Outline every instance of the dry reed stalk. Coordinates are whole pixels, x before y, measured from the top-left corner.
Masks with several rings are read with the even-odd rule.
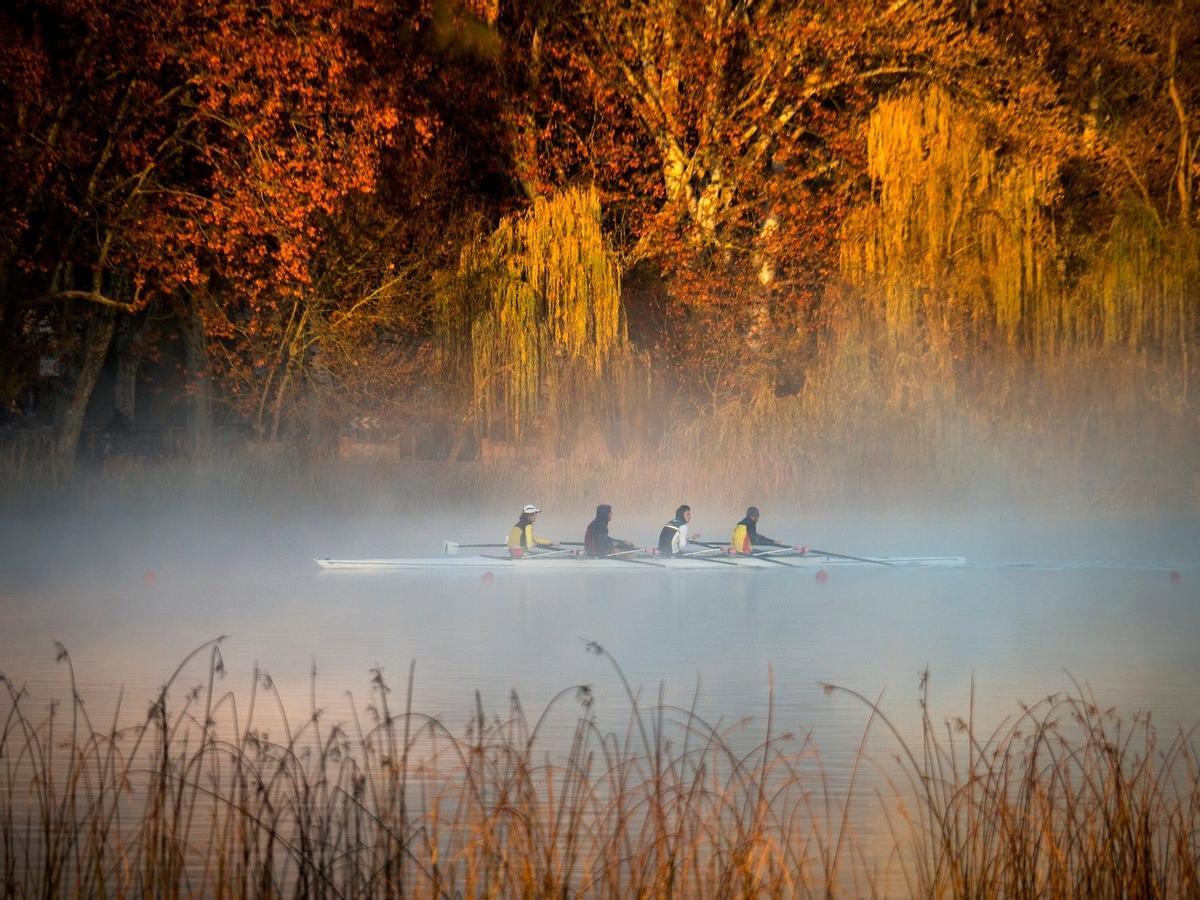
[[[794,749],[791,734],[775,735],[770,712],[761,739],[747,751],[732,729],[706,722],[692,706],[646,705],[602,646],[588,648],[609,660],[626,693],[630,725],[623,736],[599,731],[588,688],[568,688],[532,722],[514,696],[504,717],[489,717],[479,704],[464,736],[411,708],[412,669],[403,711],[392,711],[389,686],[376,671],[365,720],[355,707],[353,728],[327,724],[314,699],[306,721],[291,727],[274,683],[257,671],[244,717],[233,694],[215,688],[222,671],[218,642],[209,642],[206,678],[176,707],[171,694],[188,661],[175,672],[138,726],[94,730],[69,675],[73,700],[68,734],[60,732],[61,708],[32,719],[23,692],[5,679],[8,707],[0,737],[0,864],[6,896],[159,896],[452,897],[456,896],[707,897],[882,896],[898,892],[933,897],[1196,897],[1200,834],[1200,778],[1193,732],[1180,733],[1163,748],[1146,715],[1126,723],[1078,686],[1073,695],[1051,696],[987,732],[971,711],[967,719],[934,723],[924,675],[919,738],[906,736],[877,703],[844,688],[826,687],[866,704],[867,724],[845,787],[836,791],[806,739]],[[879,767],[879,804],[893,845],[871,849],[857,839],[857,772],[871,764]],[[541,749],[541,733],[559,705],[573,695],[580,707],[567,747]],[[256,730],[254,707],[265,694],[284,729],[280,740]],[[882,727],[895,761],[877,761],[870,748]]]

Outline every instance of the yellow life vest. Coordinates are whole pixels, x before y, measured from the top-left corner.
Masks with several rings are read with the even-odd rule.
[[[523,550],[538,547],[551,546],[553,542],[535,535],[532,522],[522,527],[515,524],[510,530],[507,541],[508,550]]]
[[[747,527],[740,521],[734,528],[730,544],[730,552],[738,554],[750,554],[752,551],[752,546],[750,541]]]

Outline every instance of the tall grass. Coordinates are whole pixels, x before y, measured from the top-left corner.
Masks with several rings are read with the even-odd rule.
[[[645,703],[613,661],[629,708],[624,734],[602,732],[588,687],[567,687],[535,718],[514,697],[502,715],[488,715],[476,697],[476,713],[461,734],[412,707],[412,670],[402,697],[375,671],[368,705],[343,726],[314,704],[303,722],[289,722],[284,701],[268,677],[257,671],[247,698],[219,688],[223,670],[218,640],[201,646],[176,670],[138,723],[122,727],[120,706],[109,725],[91,722],[70,670],[71,703],[34,714],[24,691],[4,679],[8,707],[0,737],[0,869],[5,896],[606,897],[771,897],[903,895],[938,897],[1181,897],[1200,893],[1200,773],[1191,732],[1161,746],[1147,716],[1125,722],[1081,691],[1049,699],[988,731],[970,717],[936,724],[926,701],[915,739],[890,720],[882,708],[852,691],[828,685],[830,695],[856,697],[865,718],[863,740],[847,771],[826,769],[807,740],[776,733],[770,712],[746,750],[746,727],[705,722],[697,708]],[[574,724],[564,746],[552,746],[543,731],[560,706],[574,702]],[[201,683],[178,699],[183,672],[198,658],[208,660]],[[261,705],[270,704],[278,737],[263,732]],[[888,732],[887,754],[871,755],[875,731]],[[885,840],[865,840],[873,827]]]

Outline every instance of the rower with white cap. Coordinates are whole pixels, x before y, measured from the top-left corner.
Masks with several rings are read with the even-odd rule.
[[[520,556],[528,552],[536,552],[540,550],[559,550],[559,546],[552,541],[534,535],[533,525],[538,514],[541,510],[532,504],[528,504],[523,507],[522,512],[517,522],[510,530],[507,541],[507,547],[512,557]]]

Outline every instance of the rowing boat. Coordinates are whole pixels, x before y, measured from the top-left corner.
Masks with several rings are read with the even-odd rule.
[[[808,569],[881,567],[914,568],[950,568],[966,566],[965,557],[867,557],[851,559],[809,553],[765,558],[751,557],[702,555],[666,558],[640,556],[633,559],[595,559],[573,555],[526,556],[518,558],[485,554],[465,556],[452,555],[424,558],[335,559],[321,558],[315,560],[324,570],[387,570],[466,571],[478,570],[535,572],[542,571],[567,572],[643,572],[653,568],[675,571],[731,571],[735,569],[760,569],[781,570],[786,567]],[[770,560],[781,559],[782,564]]]

